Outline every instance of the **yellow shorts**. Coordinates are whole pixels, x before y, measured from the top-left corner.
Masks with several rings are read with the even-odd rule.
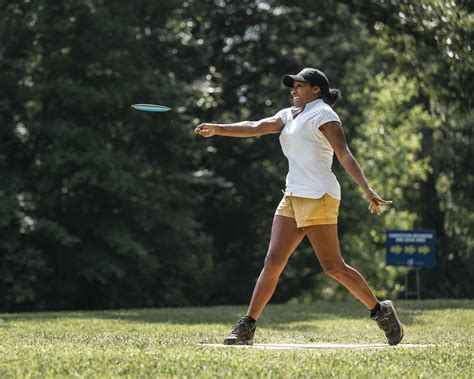
[[[338,211],[340,201],[325,193],[321,198],[315,199],[284,195],[276,210],[275,215],[279,215],[294,218],[298,228],[313,225],[337,224]]]

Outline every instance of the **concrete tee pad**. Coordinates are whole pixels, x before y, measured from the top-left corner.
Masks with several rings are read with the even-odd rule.
[[[387,344],[354,344],[332,343],[303,344],[302,344],[264,344],[242,345],[234,345],[212,344],[201,344],[201,345],[210,347],[241,348],[271,349],[361,349],[374,348],[378,349],[383,348],[423,348],[428,347],[433,345],[413,344],[400,344],[395,346],[391,346]]]

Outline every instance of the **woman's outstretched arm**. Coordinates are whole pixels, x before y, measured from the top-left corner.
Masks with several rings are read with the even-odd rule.
[[[218,124],[204,123],[197,126],[194,132],[206,138],[216,135],[220,136],[239,137],[250,137],[268,134],[280,133],[284,126],[283,122],[279,116],[275,116],[256,121],[245,121],[229,124]]]

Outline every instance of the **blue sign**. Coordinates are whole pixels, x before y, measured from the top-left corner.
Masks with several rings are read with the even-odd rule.
[[[436,265],[436,239],[434,230],[421,230],[401,231],[394,230],[387,231],[386,248],[386,261],[387,265],[397,266],[420,267],[432,267]]]

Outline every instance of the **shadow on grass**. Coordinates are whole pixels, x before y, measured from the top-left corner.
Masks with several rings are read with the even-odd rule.
[[[206,307],[166,308],[92,311],[55,312],[12,314],[1,314],[0,319],[7,323],[11,321],[50,321],[56,319],[100,319],[121,320],[129,322],[181,324],[193,325],[200,324],[233,324],[242,315],[246,313],[246,306],[214,306]],[[259,322],[260,326],[286,328],[285,324],[308,321],[327,320],[333,321],[338,319],[353,321],[359,320],[363,321],[368,319],[368,313],[364,306],[355,302],[318,302],[311,304],[272,304],[267,307]],[[425,311],[458,309],[474,309],[474,300],[433,300],[417,301],[413,300],[407,301],[400,300],[396,302],[399,315],[405,325],[413,324],[415,314]],[[304,329],[308,326],[300,326]]]

